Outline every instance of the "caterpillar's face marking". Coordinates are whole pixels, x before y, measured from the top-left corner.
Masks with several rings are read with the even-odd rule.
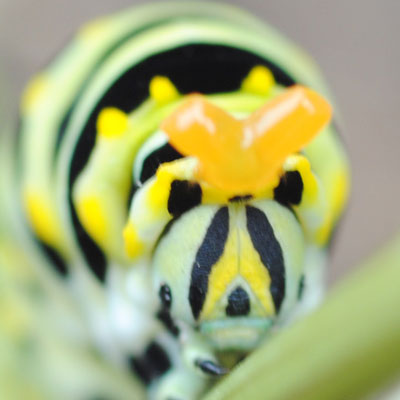
[[[226,308],[226,314],[229,316],[245,316],[249,314],[250,308],[250,302],[249,297],[246,291],[240,286],[239,286],[231,292],[228,298],[228,304]]]
[[[279,184],[274,190],[274,199],[280,203],[284,205],[296,205],[300,204],[302,197],[304,185],[300,173],[297,171],[287,171],[281,179]]]
[[[155,284],[159,288],[167,284],[170,288],[174,300],[170,308],[172,318],[196,325],[219,348],[250,348],[256,345],[267,330],[294,306],[297,300],[299,284],[303,269],[304,238],[298,222],[291,211],[272,200],[252,201],[250,205],[243,202],[222,206],[202,205],[194,208],[180,217],[163,236],[154,252],[153,264],[155,271]]]
[[[201,204],[202,194],[202,190],[199,184],[197,183],[184,180],[174,180],[171,184],[170,194],[168,200],[168,212],[175,217],[178,216],[200,204]]]

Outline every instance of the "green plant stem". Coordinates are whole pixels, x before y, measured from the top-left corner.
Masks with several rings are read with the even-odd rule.
[[[311,315],[271,338],[254,353],[206,396],[206,400],[238,399],[255,400],[259,399],[288,400],[337,400],[361,398],[388,383],[400,374],[400,235],[397,238],[367,262],[350,277],[331,292],[323,306]]]

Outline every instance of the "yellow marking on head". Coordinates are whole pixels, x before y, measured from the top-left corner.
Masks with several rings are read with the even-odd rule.
[[[205,319],[212,318],[214,313],[217,312],[216,305],[221,298],[226,292],[229,285],[239,273],[238,258],[238,239],[235,231],[232,235],[230,231],[223,254],[217,263],[213,266],[209,277],[208,286],[208,290],[205,302],[199,319]]]
[[[34,231],[41,240],[50,245],[58,249],[62,248],[62,240],[63,242],[62,234],[56,213],[51,202],[41,194],[29,191],[27,191],[24,196],[24,204],[28,219]]]
[[[150,82],[149,86],[150,96],[157,104],[162,105],[171,102],[179,97],[179,92],[173,84],[167,77],[159,76],[155,76]]]
[[[210,319],[225,311],[218,309],[217,304],[224,295],[229,295],[226,289],[235,289],[230,287],[236,278],[240,277],[246,282],[257,299],[264,316],[270,316],[274,315],[275,309],[272,297],[269,291],[271,280],[268,271],[262,262],[258,253],[254,248],[250,238],[248,232],[240,228],[230,230],[223,255],[212,268],[209,278],[208,285],[208,291],[201,315],[200,319]]]
[[[252,68],[248,75],[243,81],[242,86],[242,90],[251,93],[261,95],[267,95],[275,84],[275,80],[273,75],[271,71],[264,66],[260,65]]]
[[[256,296],[262,307],[268,316],[272,316],[275,312],[275,308],[270,290],[271,279],[267,269],[262,262],[259,254],[254,248],[248,233],[244,231],[240,231],[240,250],[241,254],[240,267],[240,273],[249,285],[252,291]]]
[[[82,224],[95,241],[99,243],[104,243],[107,238],[107,231],[106,210],[103,209],[100,199],[95,196],[87,196],[78,200],[76,205],[77,209],[77,213]]]
[[[171,184],[175,177],[167,168],[160,168],[156,174],[156,181],[149,190],[147,194],[148,204],[155,216],[159,214],[159,213],[163,213],[167,205],[170,192]]]
[[[144,253],[145,246],[138,236],[137,231],[131,221],[129,221],[124,229],[123,233],[123,237],[125,245],[125,250],[127,255],[132,258],[136,258]]]
[[[26,87],[22,96],[21,107],[21,113],[24,114],[29,113],[40,100],[45,90],[48,85],[48,78],[44,74],[40,74],[31,79],[31,80]]]
[[[98,135],[108,138],[112,138],[120,136],[127,131],[128,127],[129,119],[127,114],[116,108],[110,107],[102,109],[100,112],[97,119],[97,129]]]
[[[167,163],[161,164],[156,173],[155,180],[147,194],[147,200],[152,212],[155,216],[158,215],[163,214],[167,206],[169,196],[172,182],[177,179],[180,180],[193,180],[193,172],[196,167],[197,163],[195,159],[184,158]]]

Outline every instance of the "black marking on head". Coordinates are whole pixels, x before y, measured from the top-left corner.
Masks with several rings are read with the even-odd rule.
[[[180,333],[180,331],[173,320],[170,313],[168,309],[164,308],[163,308],[156,315],[158,319],[162,322],[165,327],[173,336],[178,337]]]
[[[168,355],[164,349],[156,342],[151,342],[146,349],[143,355],[138,357],[128,357],[127,361],[129,366],[131,370],[135,372],[140,379],[146,384],[150,384],[153,380],[161,376],[171,368],[171,363]]]
[[[274,234],[273,229],[269,222],[267,217],[264,212],[257,208],[246,205],[247,227],[254,247],[259,254],[262,262],[268,270],[271,280],[270,291],[275,305],[276,313],[278,313],[282,304],[285,294],[285,269],[282,250],[281,247]]]
[[[303,182],[300,173],[297,171],[287,171],[282,177],[278,186],[274,190],[274,199],[283,205],[287,206],[300,204],[302,198],[303,188]]]
[[[201,203],[202,195],[202,189],[198,183],[185,180],[174,180],[171,184],[170,192],[168,200],[168,212],[175,217],[183,214]]]
[[[192,268],[189,298],[193,316],[197,320],[203,306],[208,289],[208,279],[213,266],[223,254],[229,230],[229,212],[227,207],[222,207],[217,211],[212,220],[210,225],[207,230],[205,237],[197,252],[195,260]]]
[[[183,157],[183,156],[168,143],[167,143],[150,153],[145,159],[143,163],[142,168],[140,175],[140,182],[143,183],[153,176],[154,176],[159,166],[163,163],[170,162],[174,161]]]
[[[304,292],[305,284],[305,277],[303,274],[300,279],[298,291],[298,300],[301,300],[303,296]]]
[[[231,202],[240,202],[242,203],[250,201],[250,200],[254,197],[250,194],[246,195],[241,195],[235,196],[229,199],[228,201]]]
[[[69,273],[66,262],[58,252],[52,247],[48,245],[39,239],[35,236],[35,240],[42,250],[48,259],[51,265],[57,273],[59,275],[65,279]],[[32,232],[33,236],[35,234]]]
[[[71,217],[75,234],[76,239],[84,257],[88,265],[94,274],[99,280],[101,282],[105,281],[107,266],[107,261],[105,255],[85,230],[81,224],[76,213],[71,197],[69,199],[69,205]]]
[[[226,314],[233,317],[238,316],[244,316],[249,314],[250,308],[250,302],[249,297],[246,291],[239,285],[228,297],[228,304],[226,308]]]
[[[172,302],[172,296],[170,288],[167,284],[163,284],[160,288],[159,292],[159,296],[163,306],[164,307],[168,310],[171,306]]]

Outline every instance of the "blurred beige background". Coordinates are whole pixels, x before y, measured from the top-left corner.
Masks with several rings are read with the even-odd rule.
[[[400,1],[396,0],[267,0],[235,0],[226,2],[238,5],[252,12],[276,27],[299,44],[313,56],[322,68],[341,109],[346,128],[344,133],[353,166],[353,183],[351,204],[337,237],[330,274],[331,279],[339,278],[397,231],[400,226],[399,200],[400,196],[399,176],[400,172],[399,150],[400,142],[400,44]],[[2,91],[6,90],[10,113],[15,111],[18,96],[29,76],[41,67],[58,52],[81,24],[92,18],[139,2],[131,0],[0,0],[0,68],[6,77]]]

